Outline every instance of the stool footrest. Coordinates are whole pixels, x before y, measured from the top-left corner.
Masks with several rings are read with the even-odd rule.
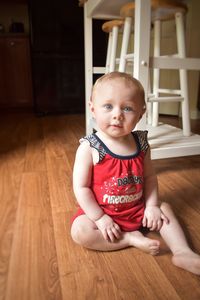
[[[93,67],[93,74],[105,74],[106,68],[104,67]]]
[[[185,99],[183,97],[179,96],[177,97],[171,96],[169,97],[150,97],[148,100],[148,102],[181,102]]]
[[[159,88],[158,91],[158,93],[172,94],[179,95],[180,97],[181,93],[181,90],[176,89],[178,90],[170,89],[165,89]]]
[[[134,53],[129,53],[131,54],[126,54],[125,57],[127,59],[134,58]]]

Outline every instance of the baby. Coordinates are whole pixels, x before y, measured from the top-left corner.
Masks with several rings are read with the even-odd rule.
[[[83,138],[77,151],[75,161],[73,175],[73,185],[76,198],[80,207],[73,219],[71,234],[74,241],[83,246],[94,250],[107,251],[119,250],[131,246],[136,247],[147,253],[154,255],[159,254],[160,244],[158,240],[149,238],[143,234],[144,228],[153,231],[159,231],[162,237],[172,252],[172,262],[177,266],[200,276],[200,256],[192,251],[189,246],[182,229],[168,203],[158,204],[158,189],[157,178],[153,168],[146,131],[133,131],[145,112],[144,90],[139,81],[126,73],[112,72],[99,78],[94,85],[90,102],[90,109],[98,127],[97,132]]]

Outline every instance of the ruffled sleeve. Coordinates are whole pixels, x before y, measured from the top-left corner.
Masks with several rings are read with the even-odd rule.
[[[150,147],[148,141],[147,134],[148,136],[148,131],[141,131],[137,130],[139,131],[134,131],[134,133],[137,137],[139,142],[141,151],[145,153],[146,153],[149,147]]]
[[[90,146],[91,147],[97,150],[99,154],[99,159],[98,163],[102,161],[106,154],[106,152],[104,148],[102,147],[101,143],[97,139],[94,134],[92,134],[87,136],[86,136],[80,139],[79,142],[81,143],[85,142],[89,142]]]

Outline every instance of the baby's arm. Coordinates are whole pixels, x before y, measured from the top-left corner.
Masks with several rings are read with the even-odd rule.
[[[151,230],[158,230],[162,227],[162,223],[164,220],[167,224],[168,223],[168,219],[166,217],[162,212],[159,207],[158,196],[158,186],[157,177],[154,170],[151,159],[150,154],[150,149],[148,149],[144,160],[144,194],[146,205],[143,221],[143,227],[147,227]]]
[[[113,241],[120,236],[120,229],[118,225],[112,220],[112,218],[105,214],[97,202],[93,193],[90,187],[91,185],[92,170],[93,162],[92,151],[88,143],[82,143],[79,147],[77,151],[74,165],[73,176],[73,187],[76,198],[80,206],[88,217],[88,218],[94,222],[98,228],[102,233],[105,239]]]

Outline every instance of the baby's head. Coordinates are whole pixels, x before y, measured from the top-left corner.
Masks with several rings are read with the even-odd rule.
[[[108,73],[102,76],[98,79],[97,80],[94,85],[92,91],[90,102],[94,104],[96,100],[96,97],[97,99],[100,92],[101,96],[103,92],[107,90],[108,85],[112,85],[114,81],[117,85],[118,84],[121,86],[125,86],[126,88],[130,88],[130,91],[133,97],[133,101],[137,101],[137,104],[140,104],[142,108],[142,114],[144,113],[146,109],[144,88],[141,83],[136,79],[130,75],[126,73],[120,72],[115,71],[115,72]]]

